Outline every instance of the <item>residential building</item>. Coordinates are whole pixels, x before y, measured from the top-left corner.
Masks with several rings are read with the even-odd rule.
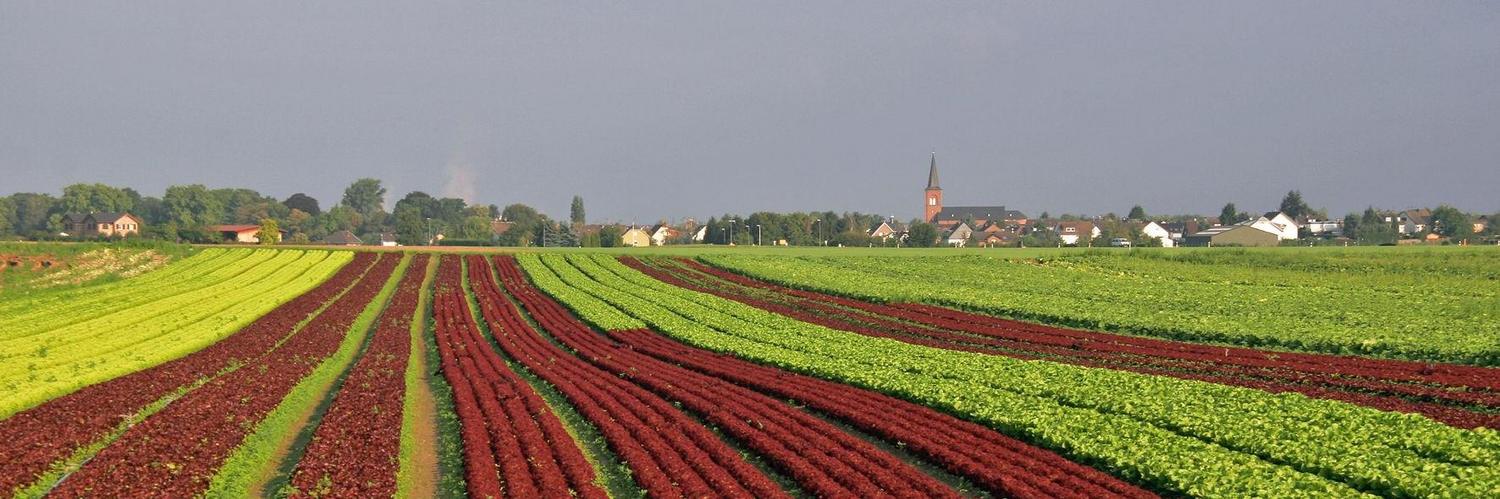
[[[622,234],[622,245],[632,247],[646,247],[652,244],[651,234],[645,229],[637,227],[631,227]]]
[[[650,230],[650,236],[651,244],[658,246],[662,246],[666,244],[670,241],[675,241],[680,237],[681,232],[664,223],[657,225]]]
[[[1430,225],[1431,213],[1430,209],[1422,208],[1423,209],[1407,210],[1400,214],[1398,230],[1401,234],[1410,235],[1417,234],[1426,231]]]
[[[1281,212],[1267,212],[1256,219],[1247,221],[1249,225],[1253,225],[1263,230],[1277,234],[1280,240],[1294,240],[1298,238],[1298,234],[1299,226],[1293,218]]]
[[[1314,218],[1308,218],[1299,223],[1299,227],[1306,230],[1309,235],[1318,236],[1337,236],[1343,234],[1343,222],[1340,220],[1322,220]]]
[[[1160,223],[1153,221],[1136,227],[1141,233],[1147,237],[1158,240],[1161,247],[1173,247],[1175,242],[1170,231]]]
[[[961,247],[966,246],[967,242],[974,233],[973,229],[967,224],[962,222],[946,233],[944,240],[948,246]]]
[[[1003,231],[987,233],[980,241],[980,245],[984,247],[1006,247],[1015,246],[1019,240],[1020,236]]]
[[[905,225],[893,220],[887,220],[882,222],[871,230],[869,234],[871,238],[879,239],[883,241],[893,238],[898,238],[903,237],[906,231]]]
[[[64,216],[64,229],[69,236],[89,238],[98,237],[121,237],[139,233],[142,225],[139,218],[128,213],[104,212],[99,212],[88,214],[68,214]]]
[[[1089,245],[1093,238],[1101,236],[1101,231],[1094,223],[1087,221],[1064,221],[1058,223],[1054,229],[1057,234],[1064,245],[1072,246],[1083,245]]]
[[[323,242],[330,245],[349,246],[358,246],[363,245],[363,241],[348,230],[342,230],[332,233],[325,237]]]

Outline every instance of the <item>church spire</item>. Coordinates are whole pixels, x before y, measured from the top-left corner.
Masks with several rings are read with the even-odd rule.
[[[940,190],[935,157],[935,150],[932,154],[929,172],[928,183],[926,189],[931,190]]]

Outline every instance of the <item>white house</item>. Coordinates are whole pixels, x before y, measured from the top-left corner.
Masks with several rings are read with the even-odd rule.
[[[693,233],[691,238],[692,242],[697,243],[701,243],[705,240],[708,228],[709,227],[705,225],[697,228]]]
[[[1309,218],[1299,225],[1306,229],[1310,235],[1343,235],[1343,222],[1340,220],[1322,220]]]
[[[1094,238],[1098,237],[1101,233],[1100,229],[1092,222],[1082,221],[1065,221],[1058,224],[1054,229],[1064,245],[1070,246],[1089,243]]]
[[[949,231],[944,240],[948,246],[964,247],[974,232],[966,223],[960,222],[958,226]]]
[[[659,246],[663,246],[670,240],[677,236],[677,231],[666,224],[657,224],[650,232],[650,238],[652,245]]]
[[[1398,227],[1400,234],[1417,234],[1427,230],[1430,222],[1431,211],[1425,208],[1417,210],[1407,210],[1400,214],[1401,223]]]
[[[1249,225],[1256,228],[1277,234],[1280,240],[1296,240],[1298,237],[1298,232],[1299,226],[1294,219],[1282,212],[1268,212],[1259,218],[1242,223],[1244,225]]]
[[[1145,224],[1140,230],[1145,236],[1159,241],[1161,247],[1173,247],[1175,243],[1172,232],[1162,225],[1153,221]]]

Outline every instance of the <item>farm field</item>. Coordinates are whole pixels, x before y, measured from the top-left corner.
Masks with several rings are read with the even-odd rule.
[[[0,383],[8,383],[0,410],[0,493],[18,497],[1130,497],[1495,497],[1500,493],[1500,264],[1500,253],[1489,248],[1392,250],[918,252],[832,249],[779,254],[773,249],[688,251],[358,252],[318,249],[198,249],[152,271],[77,286],[17,294],[0,302]]]

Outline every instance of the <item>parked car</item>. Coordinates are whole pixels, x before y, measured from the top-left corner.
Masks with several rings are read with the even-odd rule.
[[[1123,238],[1114,238],[1110,240],[1110,245],[1114,247],[1131,247],[1132,245],[1129,239]]]

